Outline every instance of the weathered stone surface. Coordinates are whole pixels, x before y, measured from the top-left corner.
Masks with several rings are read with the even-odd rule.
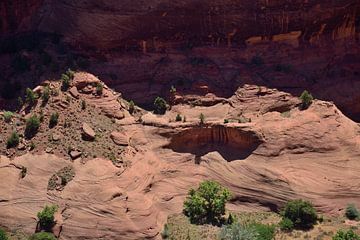
[[[79,97],[79,92],[78,92],[76,87],[74,86],[75,87],[71,87],[69,90],[70,94],[75,98],[78,99]]]
[[[82,135],[84,140],[90,140],[90,141],[95,139],[95,135],[96,135],[95,131],[91,128],[89,124],[85,123],[83,123],[82,128]]]
[[[72,151],[71,150],[70,155],[71,159],[75,160],[75,159],[79,158],[82,154],[82,152],[78,151],[74,151],[76,150]]]
[[[119,132],[112,132],[110,138],[111,136],[111,138],[114,142],[115,144],[123,146],[128,146],[129,144],[129,138],[125,133]]]

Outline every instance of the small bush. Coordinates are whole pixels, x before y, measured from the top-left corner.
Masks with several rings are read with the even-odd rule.
[[[50,89],[49,87],[45,87],[42,94],[41,98],[42,98],[43,103],[47,103],[50,97]]]
[[[182,120],[182,118],[180,114],[177,114],[175,120],[177,122],[183,121]]]
[[[27,104],[28,103],[30,105],[34,105],[38,96],[34,93],[32,89],[28,88],[26,90],[25,100]]]
[[[168,239],[170,236],[170,232],[169,228],[167,224],[165,224],[164,227],[163,232],[162,230],[161,235],[162,239]]]
[[[13,116],[13,113],[9,111],[5,111],[3,114],[3,118],[5,122],[9,123],[11,120]]]
[[[230,225],[238,221],[236,217],[237,216],[235,216],[230,213],[226,221],[226,224]]]
[[[248,227],[254,229],[255,231],[258,235],[256,239],[257,240],[273,240],[275,236],[275,225],[264,224],[258,223],[253,223]]]
[[[86,101],[85,100],[81,100],[81,109],[84,110],[86,109]]]
[[[45,206],[42,211],[38,212],[37,216],[39,221],[40,227],[45,230],[49,230],[54,224],[54,215],[57,210],[57,206],[53,205],[51,206]]]
[[[14,131],[7,140],[7,148],[13,148],[18,146],[19,144],[19,135],[17,134],[18,133]]]
[[[229,120],[228,119],[224,119],[224,124],[230,123],[229,122]]]
[[[175,94],[177,90],[173,85],[172,85],[170,89],[170,93],[173,94]]]
[[[236,222],[236,223],[222,227],[219,235],[219,239],[222,240],[257,240],[259,236],[259,235],[254,228],[250,228],[246,226],[241,225],[240,223]]]
[[[284,218],[280,221],[279,226],[282,231],[292,231],[294,228],[294,224],[291,220],[287,218]]]
[[[161,97],[157,97],[154,102],[154,112],[157,114],[165,114],[165,113],[167,109],[167,102],[162,98]]]
[[[307,91],[306,90],[301,94],[300,98],[302,102],[301,107],[301,108],[305,110],[306,109],[310,106],[313,100],[313,96]]]
[[[96,94],[101,96],[103,93],[103,85],[100,83],[96,83]]]
[[[0,240],[8,240],[9,239],[8,236],[4,230],[0,228]]]
[[[216,224],[221,222],[224,214],[225,214],[225,206],[226,202],[230,199],[231,195],[229,191],[216,182],[212,181],[203,181],[197,190],[191,189],[184,203],[184,213],[189,217],[191,222],[198,224],[211,223]]]
[[[23,166],[21,168],[20,176],[21,178],[25,178],[25,177],[27,173],[27,168]]]
[[[360,236],[354,232],[350,229],[351,230],[341,230],[337,231],[336,235],[334,236],[333,236],[332,240],[360,240]]]
[[[205,116],[202,112],[199,116],[199,120],[201,126],[202,125],[205,123]]]
[[[30,148],[29,146],[30,150],[30,151],[34,150],[36,146],[34,142],[30,142]]]
[[[316,224],[318,217],[316,211],[310,202],[299,199],[300,200],[294,200],[287,202],[281,214],[283,218],[284,219],[288,219],[292,221],[294,225],[295,228],[300,228],[305,229],[310,228],[315,224]]]
[[[49,123],[49,127],[51,128],[55,127],[58,123],[59,114],[56,112],[54,113],[52,113],[50,117]]]
[[[40,125],[40,121],[37,115],[33,115],[26,121],[25,136],[28,138],[32,138],[38,132]]]
[[[134,113],[135,109],[135,103],[131,100],[129,103],[129,112],[130,114]]]
[[[345,214],[346,217],[350,220],[355,220],[360,218],[360,214],[358,210],[355,206],[354,204],[349,204],[346,209]]]
[[[69,89],[70,85],[70,79],[68,75],[64,74],[61,75],[62,86],[62,90],[65,91]]]
[[[51,233],[45,232],[38,232],[40,233],[36,233],[32,235],[29,239],[30,240],[56,240],[55,236]]]

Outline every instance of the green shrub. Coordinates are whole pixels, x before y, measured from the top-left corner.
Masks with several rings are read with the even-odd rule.
[[[84,110],[86,109],[86,101],[85,100],[81,100],[81,109]]]
[[[182,120],[182,118],[180,114],[177,114],[175,120],[177,122],[183,121]]]
[[[102,95],[103,93],[103,85],[100,83],[96,83],[96,94],[98,95]]]
[[[254,228],[250,228],[246,226],[244,226],[237,222],[234,222],[236,223],[230,225],[226,225],[222,227],[219,235],[219,239],[222,240],[257,240],[259,236],[259,235]]]
[[[224,119],[224,124],[230,123],[229,122],[229,120],[228,119]]]
[[[184,203],[184,213],[189,217],[191,222],[198,224],[211,223],[216,224],[221,222],[224,214],[225,214],[225,206],[226,202],[230,199],[231,195],[229,191],[216,182],[212,181],[203,181],[197,190],[191,189]]]
[[[199,116],[199,122],[202,126],[205,122],[205,116],[202,112]]]
[[[334,236],[333,236],[332,240],[360,240],[360,236],[354,232],[351,229],[346,231],[345,230],[341,230],[337,231],[336,235]]]
[[[35,103],[38,96],[34,93],[32,89],[28,88],[26,90],[25,100],[27,104],[28,103],[30,105],[36,104]]]
[[[46,205],[43,209],[43,210],[37,213],[37,215],[41,229],[48,230],[54,225],[54,215],[57,210],[57,206],[53,205],[52,206],[48,206]]]
[[[44,88],[41,98],[42,98],[43,103],[47,103],[50,97],[50,89],[48,86]]]
[[[281,214],[284,219],[288,219],[292,221],[294,225],[295,228],[310,228],[315,224],[316,224],[318,217],[316,211],[310,202],[299,199],[300,200],[294,200],[287,202]]]
[[[163,98],[159,97],[157,97],[154,101],[154,112],[157,114],[165,114],[165,113],[167,109],[167,103]]]
[[[26,121],[25,136],[28,138],[32,138],[38,132],[40,125],[40,121],[37,115],[33,115],[28,119]]]
[[[63,91],[65,91],[69,89],[70,85],[70,79],[68,75],[64,74],[61,75],[62,86],[63,87],[61,87]]]
[[[8,123],[10,122],[13,116],[13,113],[9,111],[5,111],[3,114],[4,121]]]
[[[17,132],[14,131],[7,140],[7,148],[13,148],[19,145],[19,134],[18,136]]]
[[[27,168],[23,166],[21,168],[20,176],[21,178],[25,178],[25,177],[27,173]]]
[[[8,240],[9,239],[8,236],[4,230],[0,228],[0,240]]]
[[[65,74],[69,77],[70,80],[73,80],[75,75],[75,72],[73,71],[69,68],[66,72]]]
[[[255,231],[258,235],[256,239],[257,240],[273,240],[275,236],[275,225],[264,224],[258,223],[253,223],[248,227],[254,229]]]
[[[177,89],[172,85],[170,89],[170,93],[174,95],[176,93]]]
[[[230,225],[238,221],[236,217],[237,216],[235,216],[230,213],[226,221],[226,224]]]
[[[49,127],[51,128],[55,127],[58,123],[59,114],[56,112],[54,113],[52,113],[50,117],[49,123]]]
[[[307,109],[311,104],[313,100],[313,96],[306,90],[301,94],[300,98],[302,102],[301,107],[303,109]]]
[[[350,220],[355,220],[360,218],[360,214],[358,210],[355,206],[354,204],[349,204],[346,209],[345,214],[346,217]]]
[[[135,103],[131,100],[129,103],[129,112],[130,114],[134,113],[135,109]]]
[[[32,235],[29,239],[30,240],[56,240],[55,236],[51,233],[45,232],[38,232],[40,233],[36,233]]]
[[[284,218],[280,221],[279,226],[282,231],[292,231],[294,228],[294,224],[291,220],[287,218]]]
[[[162,239],[168,239],[170,236],[170,232],[169,228],[167,224],[165,224],[164,227],[163,232],[162,230],[161,235]]]

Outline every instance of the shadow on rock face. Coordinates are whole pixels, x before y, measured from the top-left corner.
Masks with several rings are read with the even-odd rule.
[[[173,150],[173,151],[181,153],[190,153],[195,155],[197,160],[202,158],[200,157],[212,152],[217,152],[228,162],[236,160],[243,160],[250,156],[258,147],[262,142],[259,136],[254,132],[233,127],[227,127],[219,125],[218,126],[200,127],[188,129],[172,137],[170,143],[170,144],[165,147]]]

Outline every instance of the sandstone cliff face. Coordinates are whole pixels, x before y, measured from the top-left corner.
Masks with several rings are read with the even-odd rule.
[[[163,0],[133,1],[96,0],[84,1],[61,0],[55,1],[29,0],[25,1],[4,1],[1,6],[1,14],[3,21],[0,33],[8,32],[18,28],[31,17],[37,20],[33,24],[33,29],[48,32],[55,32],[64,35],[71,43],[100,48],[111,48],[137,45],[151,50],[158,50],[165,44],[173,44],[184,43],[189,46],[198,45],[243,45],[248,38],[255,37],[262,39],[273,39],[280,34],[292,33],[301,41],[319,41],[323,35],[333,39],[352,38],[356,37],[356,20],[359,10],[359,3],[355,0],[332,1],[328,0],[280,0],[276,1],[266,0],[223,0],[197,1],[189,0],[167,1]]]
[[[30,30],[34,30],[31,20],[38,12],[40,6],[42,6],[43,0],[2,0],[0,3],[0,36],[3,34],[8,34],[15,33],[18,31]]]

